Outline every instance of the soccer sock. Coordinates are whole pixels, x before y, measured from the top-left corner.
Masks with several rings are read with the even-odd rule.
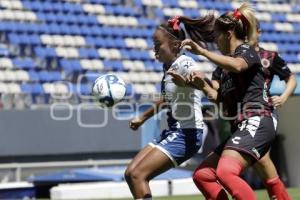
[[[226,193],[222,186],[217,182],[216,170],[213,168],[204,163],[202,163],[195,171],[193,175],[193,180],[198,189],[200,190],[207,200],[228,200],[227,194]]]
[[[291,198],[289,196],[283,183],[278,176],[277,177],[266,180],[264,183],[267,189],[270,199],[283,200],[291,200]]]
[[[220,182],[227,190],[232,196],[234,198],[237,200],[256,200],[256,197],[254,192],[248,184],[240,177],[239,176],[242,171],[244,167],[243,166],[241,162],[236,159],[228,156],[222,156],[219,161],[218,166],[216,172],[218,178]]]

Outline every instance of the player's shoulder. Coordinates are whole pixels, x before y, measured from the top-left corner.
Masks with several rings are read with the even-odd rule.
[[[180,66],[191,65],[195,62],[194,59],[188,56],[184,55],[180,55],[174,62],[173,64],[176,64]]]
[[[272,50],[268,50],[262,47],[259,47],[259,53],[261,54],[265,54],[269,55],[278,56],[278,52]]]
[[[249,52],[253,52],[255,51],[254,47],[253,47],[250,45],[246,43],[239,45],[235,50],[235,55],[242,54]]]

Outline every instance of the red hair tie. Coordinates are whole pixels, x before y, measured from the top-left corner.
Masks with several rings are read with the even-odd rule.
[[[233,11],[233,16],[236,20],[240,20],[241,19],[243,25],[245,26],[249,26],[249,22],[248,21],[241,12],[237,9],[235,9],[234,13]]]
[[[179,31],[180,29],[180,25],[179,27],[180,22],[179,17],[180,19],[180,16],[176,16],[168,20],[168,25],[172,27],[174,31]]]
[[[242,15],[242,14],[238,9],[235,9],[234,13],[233,11],[233,17],[237,20],[241,19]]]

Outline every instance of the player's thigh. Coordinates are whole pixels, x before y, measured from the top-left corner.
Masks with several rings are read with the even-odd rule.
[[[273,178],[278,176],[278,174],[275,166],[273,162],[270,157],[270,151],[268,151],[262,158],[255,163],[253,167],[260,177],[264,180]]]
[[[135,173],[140,175],[139,176],[148,180],[149,180],[173,167],[174,167],[174,165],[172,161],[167,155],[157,148],[153,148],[139,163],[135,168]]]
[[[233,158],[237,160],[245,167],[249,166],[250,165],[253,163],[253,158],[249,155],[235,150],[229,149],[225,149],[222,153],[221,157],[224,156]]]
[[[130,171],[134,169],[137,165],[138,166],[141,161],[153,148],[154,150],[154,146],[150,145],[145,146],[142,150],[141,149],[138,153],[131,161],[128,165],[127,168],[127,170],[131,170]]]

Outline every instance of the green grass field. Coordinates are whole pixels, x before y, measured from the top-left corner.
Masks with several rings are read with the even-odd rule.
[[[155,200],[204,200],[206,199],[202,197],[204,196],[198,195],[194,195],[196,196],[185,196],[167,197],[159,197],[155,198]],[[288,189],[288,191],[292,199],[293,200],[300,200],[300,189],[298,188],[296,189]],[[257,192],[256,190],[257,199],[260,200],[268,200],[268,196],[266,191],[264,190],[258,190]],[[126,199],[121,199],[124,200]]]

